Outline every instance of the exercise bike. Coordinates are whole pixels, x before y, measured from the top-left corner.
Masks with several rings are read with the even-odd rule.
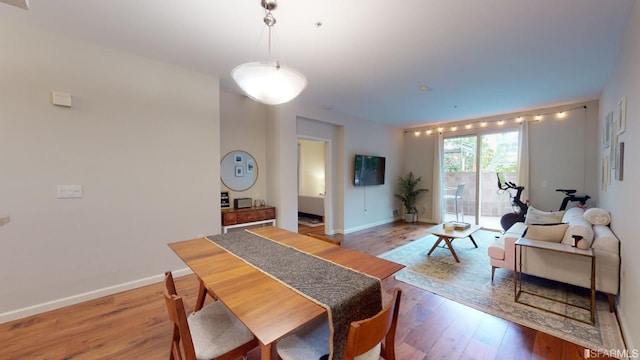
[[[583,207],[591,197],[588,195],[576,195],[576,189],[556,189],[557,192],[561,192],[565,194],[564,198],[559,209],[560,211],[565,210],[569,202],[579,202]]]
[[[498,183],[498,188],[501,190],[506,191],[510,194],[512,205],[514,208],[514,212],[503,215],[500,220],[501,226],[505,231],[517,222],[524,222],[528,208],[528,205],[520,200],[524,188],[523,186],[519,186],[512,182],[505,181],[503,173],[497,173]],[[512,195],[510,190],[516,190],[516,194]],[[516,211],[515,207],[519,208]]]

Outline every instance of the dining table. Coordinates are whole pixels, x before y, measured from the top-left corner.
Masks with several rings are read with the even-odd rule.
[[[252,244],[251,254],[236,253],[223,245],[225,241],[233,247],[238,235],[233,233],[217,235],[170,243],[169,246],[197,276],[208,290],[217,296],[229,309],[259,340],[261,359],[272,359],[273,345],[280,339],[306,324],[327,314],[330,310],[301,291],[254,264],[250,258],[259,258],[271,267],[278,266],[277,257],[267,251],[263,253]],[[258,241],[249,237],[255,236],[282,245],[282,250],[298,252],[305,256],[311,256],[308,263],[326,262],[330,266],[336,265],[358,274],[363,274],[380,282],[405,266],[352,249],[316,239],[312,237],[276,227],[263,227],[242,231],[245,238]],[[314,280],[306,282],[305,286],[313,288]],[[298,273],[295,268],[287,269],[289,273]],[[331,288],[327,289],[325,283],[322,290],[331,293]],[[336,288],[344,287],[344,284],[336,283]],[[288,267],[287,263],[280,261],[283,267]]]

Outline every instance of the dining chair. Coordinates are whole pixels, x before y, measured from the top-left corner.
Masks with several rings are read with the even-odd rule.
[[[368,319],[352,322],[348,334],[344,356],[344,360],[377,360],[381,357],[386,360],[395,360],[395,336],[402,289],[396,288],[390,301],[379,313]],[[313,323],[305,326],[298,331],[278,341],[276,347],[279,358],[283,360],[295,360],[318,359],[329,354],[329,343],[330,331],[327,316]]]
[[[173,324],[173,337],[169,360],[194,360],[205,359],[232,360],[245,355],[252,349],[258,346],[258,341],[248,329],[238,320],[222,302],[216,301],[191,314],[187,318],[182,297],[177,295],[174,281],[171,272],[165,272],[163,292],[170,320]]]
[[[462,184],[458,184],[456,188],[455,194],[447,194],[442,197],[446,200],[449,199],[453,199],[454,201],[455,211],[456,217],[456,221],[464,221],[464,215],[462,212],[462,219],[459,219],[459,215],[461,214],[458,209],[458,201],[461,200],[465,184],[463,182]]]

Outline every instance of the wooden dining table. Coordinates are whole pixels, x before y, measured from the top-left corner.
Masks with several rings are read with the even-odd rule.
[[[261,359],[272,359],[272,345],[279,339],[293,332],[301,326],[325,314],[327,310],[322,306],[268,275],[203,237],[195,239],[171,243],[168,245],[203,282],[207,289],[216,294],[221,301],[243,322],[259,341],[261,349]],[[255,234],[318,257],[379,279],[385,279],[405,266],[354,250],[276,227],[264,227],[250,230]]]

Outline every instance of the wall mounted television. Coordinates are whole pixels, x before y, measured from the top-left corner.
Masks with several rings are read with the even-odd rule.
[[[362,155],[355,155],[354,176],[354,186],[379,185],[384,184],[385,174],[385,157]]]

